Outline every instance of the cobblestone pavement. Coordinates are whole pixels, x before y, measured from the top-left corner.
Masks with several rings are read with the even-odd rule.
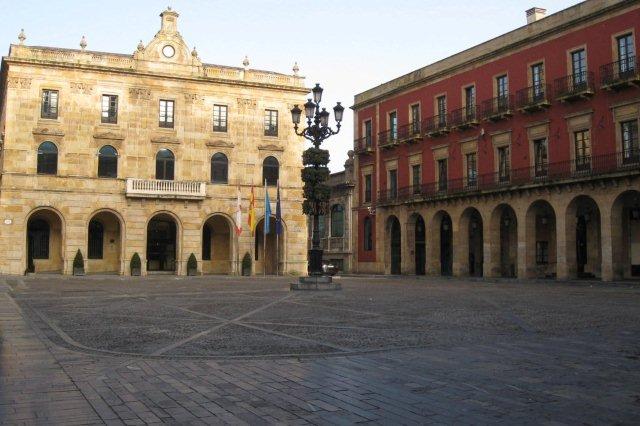
[[[0,424],[217,424],[314,423],[349,424],[359,422],[406,424],[426,423],[611,424],[638,424],[640,420],[640,284],[632,283],[607,284],[503,281],[498,282],[380,277],[342,278],[342,292],[289,292],[286,278],[169,277],[157,276],[146,278],[41,276],[37,277],[0,277]]]

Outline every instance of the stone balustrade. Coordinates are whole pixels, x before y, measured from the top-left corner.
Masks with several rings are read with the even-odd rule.
[[[195,181],[181,181],[142,179],[127,178],[125,193],[127,197],[138,198],[158,198],[181,199],[190,199],[198,200],[206,198],[206,183]]]

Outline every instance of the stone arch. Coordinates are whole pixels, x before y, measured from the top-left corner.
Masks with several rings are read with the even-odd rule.
[[[402,257],[401,236],[401,227],[399,219],[395,215],[391,215],[386,219],[385,230],[385,272],[388,274],[397,275],[401,274]]]
[[[601,219],[599,206],[594,199],[586,195],[578,195],[571,200],[567,207],[565,214],[566,246],[565,245],[566,254],[567,272],[569,278],[601,278],[602,255],[601,246]]]
[[[517,277],[518,255],[518,251],[517,216],[515,210],[509,204],[503,203],[494,208],[490,220],[491,269],[491,275],[499,277]]]
[[[554,209],[548,201],[540,199],[531,203],[527,210],[525,217],[525,248],[526,276],[529,278],[553,278],[557,276],[557,241],[556,214]]]
[[[444,210],[440,210],[435,214],[430,223],[429,229],[430,231],[430,243],[428,247],[429,250],[428,259],[429,270],[431,274],[447,276],[452,275],[453,271],[453,223],[450,214]]]
[[[406,225],[406,245],[407,251],[411,256],[410,262],[413,262],[413,267],[411,271],[417,275],[425,275],[426,271],[426,227],[424,219],[419,213],[416,212],[411,214]]]
[[[224,213],[217,212],[211,214],[204,220],[201,228],[202,242],[202,250],[201,254],[203,274],[224,274],[228,275],[236,273],[238,261],[237,256],[237,235],[235,231],[236,225],[232,217]]]
[[[468,207],[462,212],[459,222],[459,228],[460,238],[458,238],[458,246],[455,251],[459,254],[459,262],[462,266],[461,271],[461,275],[465,275],[479,277],[483,277],[484,257],[484,236],[483,219],[481,214],[475,207]]]
[[[266,257],[265,254],[264,225],[265,216],[261,217],[257,222],[254,234],[254,266],[256,275],[263,274],[270,275],[274,275],[287,272],[287,265],[286,261],[287,249],[287,227],[286,222],[282,219],[282,234],[278,236],[275,231],[276,223],[276,218],[274,214],[269,217],[269,232],[266,239]]]
[[[37,207],[30,212],[26,218],[25,235],[25,246],[26,250],[25,263],[25,271],[29,272],[58,273],[64,273],[65,267],[65,224],[64,217],[61,212],[54,208],[50,207]]]
[[[183,226],[178,216],[172,212],[164,210],[157,211],[150,215],[145,227],[146,265],[147,271],[154,272],[172,272],[176,274],[180,274],[182,270],[182,244]]]
[[[640,191],[636,190],[628,190],[619,194],[614,201],[611,208],[612,271],[614,279],[627,279],[631,278],[636,279],[640,276]]]
[[[125,234],[125,223],[121,214],[114,210],[105,208],[94,211],[90,214],[86,222],[87,232],[85,252],[87,258],[86,267],[88,273],[110,273],[125,274],[124,238]],[[89,228],[92,220],[99,220],[104,227],[104,234],[102,258],[92,258],[90,251],[90,247],[91,237],[89,232]]]

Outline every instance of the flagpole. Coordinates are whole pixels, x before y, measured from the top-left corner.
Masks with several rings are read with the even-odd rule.
[[[280,259],[279,252],[279,232],[278,227],[279,225],[276,221],[276,275],[279,276],[279,257]],[[279,202],[279,178],[277,181],[277,203]],[[276,207],[276,211],[277,209],[279,207]]]
[[[265,231],[266,227],[266,223],[263,222],[263,276],[266,277],[266,265],[267,261],[266,250],[266,242],[267,236]],[[267,193],[267,182],[265,178],[264,182],[265,194],[265,208],[264,221],[266,221],[270,219],[267,215],[266,203]]]

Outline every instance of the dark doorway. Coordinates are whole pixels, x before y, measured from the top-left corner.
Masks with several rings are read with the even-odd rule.
[[[170,219],[160,218],[154,218],[148,223],[147,242],[147,271],[175,272],[176,268],[176,225],[174,221]]]
[[[425,225],[424,221],[421,216],[417,216],[415,226],[415,275],[425,275],[426,252],[425,237]]]
[[[453,257],[452,248],[453,250],[452,241],[452,224],[450,216],[447,214],[441,218],[440,233],[440,257],[441,275],[446,276],[452,276],[452,263]]]
[[[397,218],[394,217],[391,222],[391,275],[397,275],[401,274],[401,233],[400,224]]]
[[[587,243],[587,223],[586,219],[584,215],[580,215],[577,219],[576,228],[576,248],[577,270],[577,274],[579,278],[585,277],[585,266],[588,260]]]

